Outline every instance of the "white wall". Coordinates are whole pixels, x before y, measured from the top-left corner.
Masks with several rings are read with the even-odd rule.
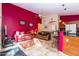
[[[59,16],[56,14],[52,15],[43,15],[41,16],[42,20],[42,23],[39,28],[43,28],[39,31],[52,31],[53,28],[55,24],[56,26],[56,30],[60,29],[59,28]],[[56,21],[51,23],[50,24],[51,21]],[[44,28],[44,26],[47,26],[47,28]]]

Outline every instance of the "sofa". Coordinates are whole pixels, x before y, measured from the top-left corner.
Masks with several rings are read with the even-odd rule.
[[[40,31],[42,32],[38,32],[36,36],[36,38],[42,39],[45,40],[50,40],[51,38],[51,33],[46,31]]]

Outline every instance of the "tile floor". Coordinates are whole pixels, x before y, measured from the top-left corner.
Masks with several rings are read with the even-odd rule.
[[[26,55],[27,53],[27,56],[67,56],[61,52],[57,51],[57,49],[52,47],[52,40],[48,41],[43,40],[35,38],[34,41],[35,45],[31,47],[25,49],[21,47],[23,46],[20,46],[20,47],[22,50],[22,52],[23,50]]]
[[[4,49],[2,50],[8,50],[13,48],[18,47],[28,56],[68,56],[59,51],[57,51],[57,49],[52,47],[52,40],[47,41],[35,38],[34,37],[34,41],[35,45],[25,49],[19,44],[21,43],[15,43],[15,46]]]

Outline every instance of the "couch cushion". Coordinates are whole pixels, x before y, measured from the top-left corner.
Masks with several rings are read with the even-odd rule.
[[[25,49],[34,45],[34,41],[32,40],[28,40],[23,42],[20,44],[24,49]]]

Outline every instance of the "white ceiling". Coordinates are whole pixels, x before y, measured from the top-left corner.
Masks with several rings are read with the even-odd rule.
[[[34,12],[38,14],[52,14],[65,15],[79,15],[79,3],[65,3],[63,7],[62,4],[63,3],[13,3],[13,4],[25,9],[29,10],[30,11]],[[67,10],[64,10],[64,8],[67,8]]]

